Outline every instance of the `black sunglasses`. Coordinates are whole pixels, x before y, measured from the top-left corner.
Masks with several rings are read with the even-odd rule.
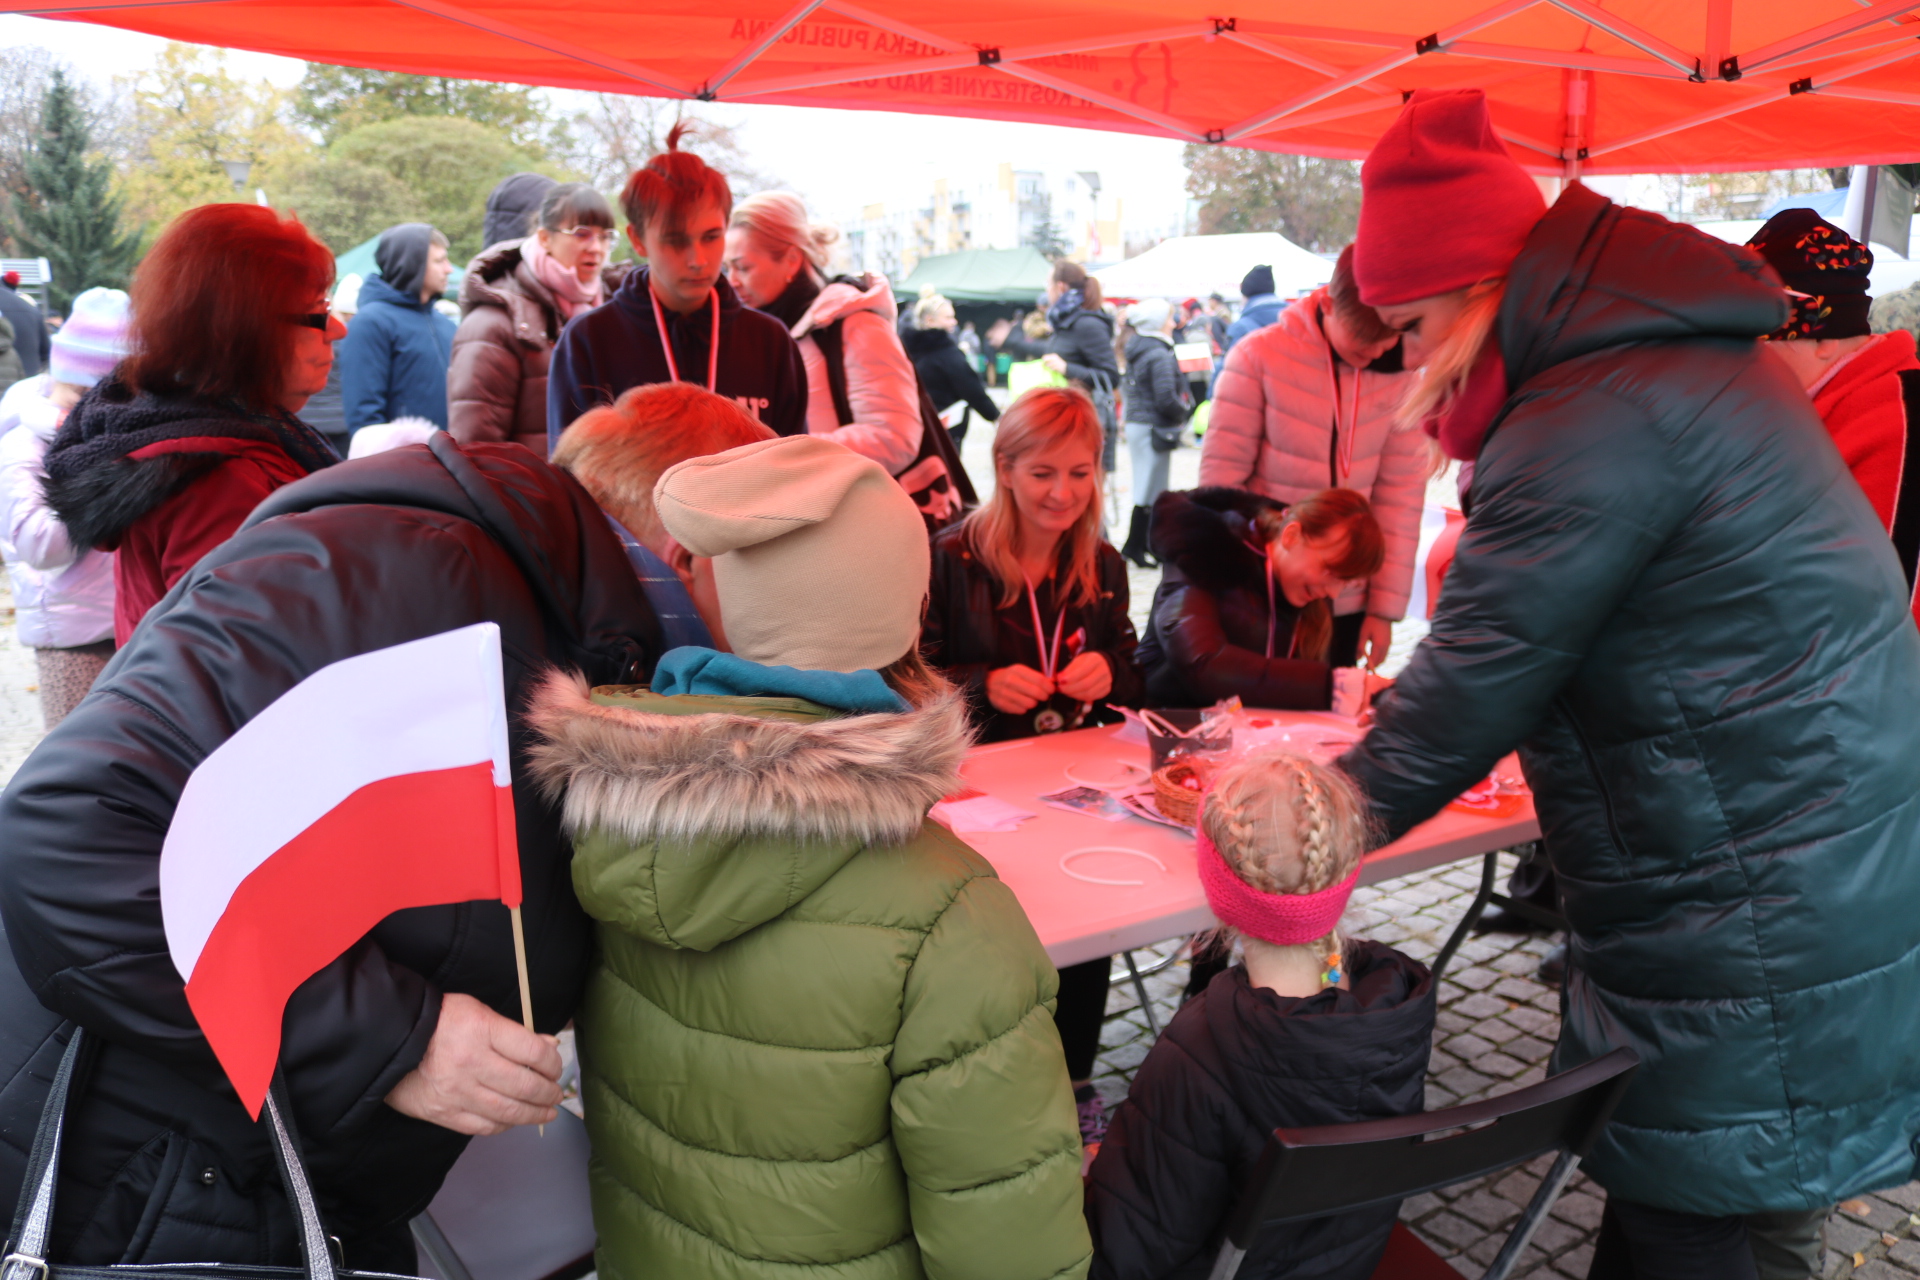
[[[324,333],[328,330],[331,318],[330,313],[322,311],[317,313],[285,317],[287,322],[305,327],[311,327]]]

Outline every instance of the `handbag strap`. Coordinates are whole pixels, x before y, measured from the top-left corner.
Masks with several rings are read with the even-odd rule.
[[[47,1256],[54,1214],[60,1148],[70,1096],[76,1076],[83,1076],[91,1057],[91,1043],[75,1025],[48,1094],[37,1129],[6,1255],[0,1259],[0,1280],[48,1280],[52,1272]],[[286,1112],[284,1079],[277,1072],[263,1109],[280,1174],[299,1222],[306,1280],[338,1280],[338,1274],[299,1151],[297,1135]]]

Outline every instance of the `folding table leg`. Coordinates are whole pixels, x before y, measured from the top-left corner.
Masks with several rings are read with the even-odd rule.
[[[1498,850],[1485,854],[1480,888],[1460,922],[1451,934],[1431,967],[1436,984],[1442,973],[1492,898],[1497,866]]]
[[[1131,979],[1153,1037],[1157,1039],[1160,1032],[1144,982],[1144,977],[1135,962],[1132,951],[1123,953],[1124,961],[1129,971]]]
[[[472,1274],[466,1266],[451,1242],[428,1212],[424,1211],[410,1221],[411,1231],[417,1245],[445,1280],[473,1280]]]
[[[1506,1280],[1537,1229],[1577,1169],[1581,1159],[1569,1152],[1562,1151],[1551,1170],[1543,1181],[1484,1276],[1482,1280]]]
[[[1209,1275],[1209,1280],[1231,1280],[1237,1273],[1245,1256],[1246,1251],[1235,1246],[1230,1239],[1223,1242],[1213,1268]]]

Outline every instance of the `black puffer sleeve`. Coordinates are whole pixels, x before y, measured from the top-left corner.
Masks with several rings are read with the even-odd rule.
[[[1249,707],[1294,710],[1326,710],[1331,704],[1331,666],[1326,663],[1287,658],[1272,658],[1232,643],[1224,632],[1215,595],[1197,585],[1188,583],[1162,593],[1155,606],[1154,622],[1164,652],[1199,705],[1205,706],[1236,695]],[[1277,647],[1284,648],[1292,633],[1288,629],[1277,636]]]
[[[1145,678],[1139,662],[1137,633],[1130,616],[1130,590],[1125,563],[1117,550],[1103,542],[1099,547],[1101,590],[1096,634],[1102,638],[1096,649],[1106,656],[1113,673],[1112,689],[1104,701],[1112,705],[1137,708],[1143,705],[1145,694]]]

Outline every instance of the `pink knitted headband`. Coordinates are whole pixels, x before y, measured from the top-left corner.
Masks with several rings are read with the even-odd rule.
[[[1292,946],[1307,944],[1326,936],[1337,926],[1359,878],[1359,867],[1343,882],[1309,894],[1266,893],[1252,887],[1237,876],[1204,832],[1197,836],[1199,875],[1211,909],[1218,920],[1246,935],[1275,945]]]

